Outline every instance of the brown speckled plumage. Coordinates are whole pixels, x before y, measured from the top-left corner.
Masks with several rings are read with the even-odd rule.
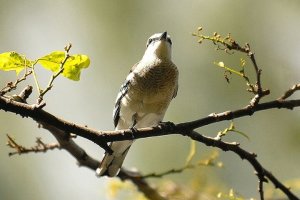
[[[165,112],[172,98],[176,96],[177,91],[177,87],[178,71],[176,66],[172,62],[168,62],[158,61],[157,65],[149,67],[144,68],[139,74],[135,73],[133,81],[131,81],[129,86],[127,95],[125,97],[128,102],[135,104],[142,104],[140,105],[133,105],[132,109],[137,112],[148,113],[148,112],[159,113]]]

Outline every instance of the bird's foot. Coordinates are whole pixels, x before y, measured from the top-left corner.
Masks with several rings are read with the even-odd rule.
[[[135,139],[134,134],[136,134],[138,132],[137,128],[136,128],[133,126],[129,128],[131,130],[131,134],[132,140]]]
[[[172,122],[169,121],[165,122],[160,122],[158,125],[158,127],[165,129],[168,131],[173,131],[176,127],[176,125]]]

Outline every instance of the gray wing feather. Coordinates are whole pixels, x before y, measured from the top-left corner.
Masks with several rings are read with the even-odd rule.
[[[117,98],[113,112],[113,114],[114,126],[116,127],[120,118],[120,114],[121,102],[123,98],[127,93],[128,91],[128,87],[130,83],[130,80],[126,80],[124,84],[123,83],[121,87],[118,95]]]
[[[118,95],[116,101],[115,106],[113,112],[113,114],[114,126],[117,127],[120,117],[121,102],[124,96],[127,94],[130,83],[130,80],[126,79],[124,83],[122,84]],[[131,67],[130,73],[133,73],[133,71],[139,63],[138,61],[132,68]]]

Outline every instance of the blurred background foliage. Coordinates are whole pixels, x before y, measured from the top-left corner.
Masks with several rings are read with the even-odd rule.
[[[89,55],[91,59],[91,66],[82,73],[81,81],[75,82],[62,78],[56,80],[54,88],[45,98],[47,103],[46,110],[71,121],[101,130],[109,130],[113,129],[112,110],[117,92],[132,65],[140,59],[143,54],[147,38],[154,33],[167,30],[173,41],[173,59],[179,68],[180,74],[178,97],[171,103],[164,120],[179,123],[203,117],[213,112],[220,112],[246,106],[251,96],[245,90],[245,82],[239,77],[232,77],[230,85],[226,83],[221,69],[212,63],[222,61],[231,66],[237,66],[244,55],[237,53],[231,56],[219,51],[215,51],[215,47],[207,41],[200,45],[191,34],[201,25],[204,29],[203,33],[211,34],[215,31],[225,36],[230,31],[234,38],[241,43],[249,42],[263,71],[263,86],[271,89],[271,94],[264,101],[279,97],[283,91],[300,80],[299,68],[300,2],[296,0],[264,0],[241,1],[231,0],[192,0],[182,1],[162,0],[143,1],[135,0],[122,1],[86,0],[45,1],[31,0],[23,1],[0,0],[0,42],[0,52],[16,51],[34,59],[55,50],[61,50],[70,41],[73,45],[71,52]],[[109,178],[96,178],[93,172],[84,168],[78,168],[73,158],[65,152],[53,151],[47,153],[8,157],[9,149],[5,146],[6,134],[10,134],[22,144],[29,146],[33,145],[36,137],[42,137],[44,142],[51,142],[55,140],[45,131],[37,128],[37,124],[31,120],[0,111],[0,199],[44,199],[109,199],[108,190]],[[240,142],[243,147],[258,154],[258,159],[281,180],[291,181],[300,177],[299,144],[300,140],[299,109],[293,111],[283,110],[271,110],[240,119],[234,121],[236,128],[250,136],[250,141],[237,134],[230,134],[225,140]],[[228,192],[231,187],[244,197],[257,197],[257,179],[248,163],[240,160],[235,154],[220,152],[220,159],[224,163],[224,168],[202,167],[179,174],[168,176],[163,180],[150,180],[158,185],[167,180],[186,187],[193,182],[201,185],[196,188],[210,188],[216,196],[218,192]],[[190,142],[188,138],[176,135],[144,139],[136,141],[130,151],[124,164],[128,168],[136,168],[143,173],[158,172],[182,166],[188,153]],[[101,158],[103,151],[89,141],[79,138],[77,142],[95,157]],[[223,122],[199,129],[202,134],[215,136],[218,131],[228,127],[230,122]],[[210,148],[198,143],[196,158],[200,159],[211,152]],[[8,81],[15,80],[15,74],[0,72],[0,83],[3,87]],[[41,81],[47,84],[50,74],[41,68],[38,73]],[[252,73],[250,62],[246,62],[248,73]]]

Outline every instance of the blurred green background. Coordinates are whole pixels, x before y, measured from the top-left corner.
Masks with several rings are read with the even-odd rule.
[[[179,68],[180,73],[178,97],[171,103],[164,120],[178,123],[201,118],[213,112],[219,112],[244,107],[252,96],[245,91],[245,83],[241,78],[233,76],[229,85],[224,79],[222,70],[213,65],[213,61],[222,61],[231,66],[238,66],[240,58],[246,56],[237,53],[231,57],[220,51],[215,51],[215,47],[207,41],[200,46],[191,34],[201,25],[204,29],[203,33],[211,34],[216,31],[224,36],[230,31],[234,38],[241,43],[249,42],[263,71],[263,85],[271,90],[271,95],[262,100],[270,100],[278,97],[289,87],[300,80],[299,70],[300,0],[263,0],[241,1],[232,0],[142,1],[138,0],[124,1],[56,0],[48,1],[30,0],[22,1],[0,0],[0,52],[16,51],[34,59],[55,50],[61,50],[69,42],[73,43],[72,53],[80,53],[89,55],[91,59],[91,66],[82,73],[81,81],[75,82],[62,78],[57,80],[53,89],[46,97],[46,110],[67,120],[102,130],[109,130],[113,128],[112,111],[117,93],[131,66],[139,60],[143,55],[147,38],[154,33],[167,30],[173,40],[173,60]],[[6,145],[6,134],[10,134],[22,144],[29,146],[33,145],[36,137],[42,137],[44,142],[53,142],[54,138],[44,130],[37,128],[37,124],[30,119],[24,119],[13,114],[0,111],[0,199],[16,200],[21,199],[52,199],[107,199],[107,178],[98,179],[91,170],[78,167],[74,159],[66,152],[56,150],[47,153],[8,157],[10,150]],[[261,163],[282,181],[300,178],[300,144],[299,108],[292,111],[274,109],[241,119],[235,120],[236,127],[250,136],[250,141],[235,133],[225,139],[229,141],[237,141],[249,151],[256,152]],[[188,153],[190,142],[187,137],[175,136],[166,136],[135,141],[124,164],[128,168],[135,167],[144,173],[157,172],[182,166]],[[250,165],[231,153],[221,153],[220,158],[224,163],[225,168],[212,170],[207,179],[215,177],[229,188],[233,188],[245,197],[257,197],[257,180]],[[75,140],[93,156],[101,159],[103,151],[91,142],[79,138]],[[201,133],[212,136],[229,125],[228,121],[198,129]],[[165,177],[182,184],[198,176],[194,171],[188,171],[183,174]],[[15,79],[15,73],[0,73],[0,85],[4,86],[7,82]],[[197,157],[200,158],[212,150],[199,143]],[[38,73],[40,81],[46,85],[50,74],[41,69]],[[247,72],[253,73],[248,59]]]

